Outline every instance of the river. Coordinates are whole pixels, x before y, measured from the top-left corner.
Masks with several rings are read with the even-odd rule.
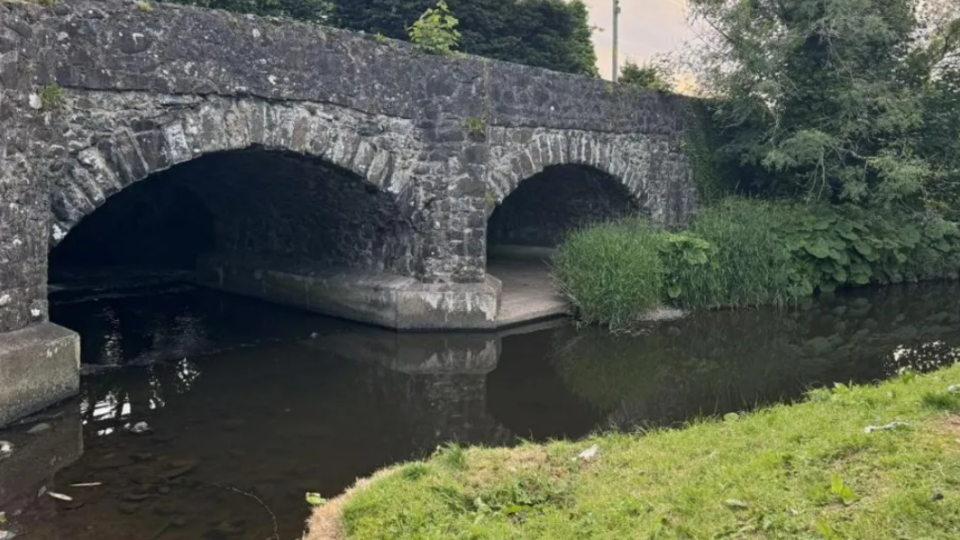
[[[764,309],[694,313],[682,320],[653,324],[630,336],[614,336],[556,321],[496,334],[397,334],[159,279],[155,283],[103,290],[86,286],[52,288],[51,319],[82,334],[84,374],[80,396],[37,419],[0,435],[36,454],[36,466],[50,470],[37,485],[0,486],[0,511],[7,513],[0,529],[24,539],[113,540],[205,540],[299,538],[309,511],[305,492],[334,497],[358,478],[392,463],[425,457],[443,443],[509,445],[523,439],[579,438],[599,429],[677,426],[689,420],[802,398],[808,388],[840,382],[869,382],[889,377],[904,369],[928,370],[960,358],[960,286],[954,283],[867,289],[809,302],[784,310]],[[40,434],[25,433],[39,421],[50,427]],[[42,490],[68,495],[69,501],[40,494]],[[143,421],[150,430],[141,434],[132,428]]]

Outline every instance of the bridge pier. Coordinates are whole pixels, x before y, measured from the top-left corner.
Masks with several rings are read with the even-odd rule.
[[[79,389],[79,356],[80,338],[75,332],[54,324],[47,322],[0,334],[0,427],[22,417],[59,402],[77,393]]]

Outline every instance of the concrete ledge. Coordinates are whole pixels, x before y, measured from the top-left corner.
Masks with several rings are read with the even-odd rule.
[[[351,269],[316,269],[306,265],[247,260],[217,255],[202,258],[198,261],[197,282],[202,285],[333,316],[400,330],[487,330],[496,328],[500,301],[501,285],[499,280],[490,276],[482,283],[448,284],[426,284],[409,277]]]
[[[0,334],[0,428],[12,421],[57,403],[76,394],[79,390],[79,364],[80,338],[75,332],[51,323],[42,323],[17,331]]]

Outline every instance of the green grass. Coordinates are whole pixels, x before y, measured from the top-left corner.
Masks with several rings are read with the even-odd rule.
[[[662,296],[664,267],[658,252],[663,241],[663,233],[644,220],[632,218],[574,231],[560,247],[554,262],[556,276],[563,291],[577,309],[581,320],[588,324],[605,324],[613,328],[631,327],[643,311],[660,305]]]
[[[783,240],[775,231],[787,208],[783,205],[755,200],[741,200],[731,199],[704,210],[694,217],[689,232],[709,242],[714,248],[709,265],[677,265],[671,268],[681,284],[680,304],[697,307],[739,307],[771,304],[784,305],[801,295],[794,285],[791,256]]]
[[[960,419],[952,415],[958,402],[946,386],[960,382],[960,365],[926,375],[905,376],[878,386],[856,386],[814,391],[804,403],[693,424],[683,429],[637,434],[607,434],[580,441],[521,446],[513,449],[466,448],[462,459],[441,451],[428,462],[404,466],[356,491],[343,507],[342,518],[349,539],[617,539],[681,538],[818,539],[960,539]],[[906,422],[908,426],[865,433],[867,425],[881,426],[894,421]],[[590,460],[575,459],[579,453],[595,443],[600,452]]]

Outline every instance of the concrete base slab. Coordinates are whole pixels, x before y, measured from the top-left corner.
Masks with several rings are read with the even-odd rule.
[[[490,276],[484,283],[448,284],[426,284],[409,277],[351,269],[317,269],[308,265],[248,260],[223,256],[207,256],[198,261],[197,281],[202,285],[333,316],[400,330],[486,330],[496,328],[501,289],[500,281]]]
[[[502,285],[501,307],[497,317],[497,328],[504,328],[546,319],[566,316],[570,315],[570,305],[559,293],[550,275],[549,269],[544,262],[529,260],[497,260],[488,262],[488,273],[498,278]]]
[[[80,358],[80,338],[75,332],[51,323],[41,323],[17,331],[0,334],[0,428],[15,420],[57,403],[76,394],[79,390]]]

